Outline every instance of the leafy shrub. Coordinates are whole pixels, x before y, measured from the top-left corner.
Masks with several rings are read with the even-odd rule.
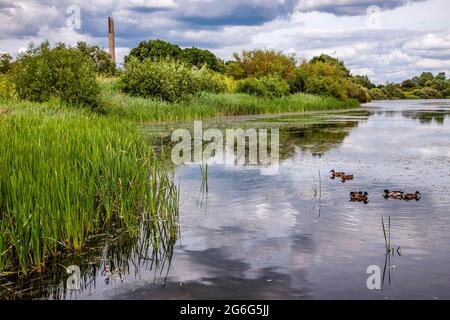
[[[77,43],[77,49],[80,51],[86,56],[90,58],[94,64],[97,73],[104,76],[114,76],[117,72],[115,63],[113,62],[108,53],[103,50],[98,46],[93,46],[81,41]]]
[[[133,58],[141,62],[147,59],[156,60],[174,59],[178,58],[182,51],[180,47],[171,43],[157,39],[155,40],[143,41],[139,43],[139,45],[131,50],[129,55],[124,58],[126,64],[127,62]]]
[[[176,102],[188,99],[190,95],[194,94],[201,91],[200,82],[193,71],[182,63],[175,61],[168,60],[160,61],[153,61],[149,59],[140,62],[136,59],[130,59],[125,67],[120,78],[119,86],[122,91],[134,95],[148,97],[153,97],[170,102]]]
[[[360,86],[357,91],[356,95],[352,96],[352,98],[354,98],[358,100],[359,102],[363,103],[370,102],[372,99],[368,88]]]
[[[16,94],[15,89],[8,76],[0,74],[0,99],[12,99],[16,97]]]
[[[236,82],[236,92],[239,93],[243,93],[264,97],[269,96],[268,91],[266,87],[262,82],[255,78],[251,77],[252,78],[247,78]]]
[[[270,98],[281,97],[289,94],[289,85],[285,80],[278,76],[266,76],[258,79],[253,77],[237,81],[236,86],[236,92]]]
[[[194,82],[196,82],[196,86],[198,86],[200,91],[215,93],[223,93],[227,91],[227,85],[225,81],[225,77],[217,73],[211,71],[204,67],[200,69],[193,68],[192,70]]]
[[[372,99],[373,100],[386,100],[387,98],[387,97],[381,89],[377,88],[373,88],[369,90],[370,94],[370,95]]]
[[[12,56],[8,53],[0,53],[0,74],[2,74],[6,73],[10,70],[11,66]]]
[[[405,98],[405,94],[403,92],[400,88],[400,86],[393,83],[387,83],[387,84],[381,87],[381,89],[386,97],[389,99],[403,99]]]
[[[178,60],[190,66],[194,66],[200,68],[206,66],[210,69],[218,72],[223,70],[223,62],[219,59],[211,52],[209,50],[196,48],[195,47],[182,49],[178,46],[162,40],[156,39],[157,40],[142,41],[137,47],[132,49],[129,55],[125,57],[125,64],[133,57],[142,62],[146,59],[150,59],[154,61],[165,60],[169,59],[174,60]]]
[[[62,45],[52,49],[45,43],[38,47],[30,47],[27,53],[21,56],[17,61],[11,75],[12,82],[14,85],[19,98],[32,101],[43,102],[48,101],[53,97],[70,104],[84,106],[97,106],[98,102],[99,87],[96,81],[95,70],[92,61],[76,49],[67,48]]]
[[[234,53],[234,57],[235,61],[225,68],[227,73],[231,76],[235,77],[235,79],[241,79],[245,77],[254,77],[259,78],[265,76],[275,75],[287,80],[293,75],[296,64],[295,56],[286,55],[281,52],[273,50],[254,50],[252,51],[243,51],[242,54]]]
[[[218,59],[213,53],[208,50],[200,49],[194,47],[192,48],[187,48],[182,50],[179,56],[181,61],[182,61],[196,67],[201,68],[205,66],[214,71],[222,71],[223,67],[223,62]]]
[[[286,80],[283,79],[279,76],[266,76],[260,78],[259,81],[266,87],[269,97],[280,97],[285,96],[289,94],[290,88]]]

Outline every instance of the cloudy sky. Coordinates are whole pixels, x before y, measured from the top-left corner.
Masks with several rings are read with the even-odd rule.
[[[113,16],[115,20],[117,52],[119,63],[130,49],[143,40],[158,38],[172,42],[184,47],[195,46],[210,49],[225,60],[230,59],[233,52],[253,48],[272,48],[295,54],[300,58],[309,58],[322,52],[343,59],[354,74],[366,74],[375,82],[398,81],[425,71],[446,71],[450,76],[450,0],[438,0],[271,0],[121,0],[0,0],[0,51],[16,54],[30,42],[48,40],[52,43],[59,41],[74,44],[81,39],[107,48],[107,16]]]

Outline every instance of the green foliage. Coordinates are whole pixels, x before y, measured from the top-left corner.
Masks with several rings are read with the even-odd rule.
[[[306,94],[293,94],[279,98],[272,99],[239,93],[226,93],[222,94],[204,93],[197,94],[188,101],[184,101],[172,103],[124,94],[117,90],[116,80],[108,79],[102,79],[101,84],[105,99],[111,102],[112,109],[107,112],[112,115],[115,114],[119,117],[137,121],[162,121],[181,120],[200,119],[209,117],[254,114],[258,114],[313,111],[322,110],[331,110],[355,108],[359,107],[358,101],[354,100],[340,101],[330,97],[318,96]]]
[[[241,66],[241,64],[235,61],[228,61],[225,63],[224,70],[225,75],[226,75],[233,78],[234,79],[243,79],[246,77],[244,69]]]
[[[393,83],[387,83],[386,85],[380,86],[380,88],[387,99],[405,99],[406,97],[404,93],[401,89],[401,86],[397,84]]]
[[[218,73],[211,71],[204,66],[200,69],[194,68],[192,70],[193,79],[195,83],[193,87],[198,87],[200,92],[201,91],[213,93],[223,93],[229,91],[228,89],[226,77]],[[194,90],[196,91],[192,93],[194,93],[198,90]]]
[[[0,74],[2,74],[6,73],[10,70],[11,66],[12,56],[8,53],[0,53]]]
[[[157,40],[142,41],[137,47],[132,49],[129,55],[125,57],[125,64],[133,57],[142,62],[146,59],[150,59],[155,61],[171,59],[172,60],[178,60],[185,63],[185,64],[199,68],[206,66],[211,70],[219,72],[223,70],[223,62],[219,59],[211,52],[205,49],[199,49],[194,47],[190,48],[182,49],[178,46],[162,40],[156,39]]]
[[[193,95],[202,91],[214,93],[222,93],[228,91],[227,81],[223,75],[212,71],[205,66],[199,69],[195,67],[190,67],[181,62],[173,60],[163,60],[155,61],[148,59],[141,62],[132,57],[125,66],[120,78],[119,86],[122,91],[130,94],[145,97],[151,97],[169,102],[177,102],[189,99]]]
[[[115,64],[111,59],[108,53],[103,50],[98,46],[94,45],[89,45],[85,42],[77,42],[76,48],[92,60],[95,66],[96,71],[99,75],[108,76],[114,76],[116,73],[116,68]]]
[[[201,91],[201,84],[198,80],[203,77],[190,68],[186,67],[183,63],[169,60],[161,61],[153,61],[149,59],[140,62],[136,59],[131,59],[125,66],[125,68],[121,75],[119,86],[123,92],[144,97],[151,97],[170,102],[177,102],[188,99],[191,95]]]
[[[143,41],[139,43],[139,45],[131,50],[129,55],[125,57],[125,63],[128,63],[133,57],[141,62],[147,59],[155,60],[168,59],[178,59],[182,51],[180,47],[162,40],[157,39],[155,40]]]
[[[318,58],[314,58],[309,62],[305,62],[296,70],[295,75],[291,81],[291,91],[296,92],[304,92],[313,94],[331,96],[341,100],[352,98],[358,99],[362,102],[367,102],[370,97],[361,85],[356,84],[348,74],[345,68],[343,68],[339,61],[325,55],[323,55]]]
[[[270,98],[279,98],[288,95],[290,91],[290,89],[289,85],[286,80],[285,80],[279,76],[266,76],[259,78],[259,80],[266,88]]]
[[[0,271],[16,271],[27,274],[31,270],[43,268],[47,258],[65,251],[82,248],[89,236],[101,233],[109,226],[126,227],[130,234],[138,234],[139,220],[152,218],[164,220],[170,226],[170,221],[177,213],[177,199],[169,175],[159,170],[154,154],[136,127],[129,122],[82,113],[79,109],[72,113],[46,106],[46,114],[38,112],[45,107],[33,104],[30,112],[25,112],[26,106],[22,106],[10,114],[0,115],[0,220]]]
[[[383,99],[436,99],[448,97],[448,93],[450,88],[450,81],[446,79],[446,75],[445,72],[438,73],[435,77],[431,72],[424,72],[419,76],[414,77],[411,79],[407,79],[400,84],[390,83],[378,86],[383,93]]]
[[[289,85],[285,80],[278,76],[265,76],[258,79],[253,77],[237,81],[236,92],[240,93],[244,93],[257,96],[271,98],[275,98],[284,96],[289,94]]]
[[[265,97],[269,95],[268,91],[266,87],[261,81],[256,78],[252,77],[251,77],[249,78],[248,78],[237,81],[236,86],[236,92],[239,93],[243,93],[256,96]]]
[[[371,89],[370,90],[370,95],[372,100],[386,100],[387,98],[387,97],[383,91],[379,88],[373,88]]]
[[[223,66],[220,60],[211,52],[207,50],[204,50],[193,47],[194,48],[187,48],[182,51],[179,57],[181,61],[182,61],[196,67],[201,68],[206,65],[210,69],[219,72],[223,70]]]
[[[11,100],[16,98],[16,94],[15,89],[8,75],[0,74],[0,99]]]
[[[345,67],[344,62],[338,59],[325,54],[321,54],[322,55],[314,57],[309,61],[314,64],[314,63],[319,62],[326,63],[332,65],[333,65],[341,70],[346,76],[350,76],[350,71]]]
[[[52,98],[56,98],[73,105],[94,107],[98,106],[98,97],[99,89],[96,80],[95,70],[92,61],[76,49],[66,48],[63,44],[51,49],[46,42],[37,47],[31,45],[29,50],[17,60],[16,64],[11,74],[11,80],[14,85],[19,98],[32,101],[43,102],[48,101]]]
[[[235,62],[228,65],[225,69],[228,75],[235,77],[235,79],[241,79],[245,77],[253,77],[257,78],[265,76],[278,76],[288,81],[293,76],[296,64],[295,56],[286,55],[281,52],[273,50],[254,50],[252,51],[244,51],[240,54],[234,53]]]
[[[418,84],[420,87],[424,87],[427,83],[429,81],[435,80],[434,79],[434,75],[430,72],[423,72],[419,78],[418,79]]]
[[[362,87],[369,89],[375,88],[375,86],[369,79],[366,75],[362,76],[361,75],[357,75],[352,77],[352,81]]]

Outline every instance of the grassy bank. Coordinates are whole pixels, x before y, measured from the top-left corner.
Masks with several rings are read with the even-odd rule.
[[[38,104],[34,103],[13,103],[2,101],[0,105],[0,210],[0,272],[19,272],[24,273],[43,268],[47,257],[57,255],[60,251],[81,249],[89,235],[102,232],[112,226],[125,227],[137,236],[142,219],[165,220],[165,229],[154,235],[155,245],[164,238],[176,237],[175,223],[178,211],[178,196],[168,173],[162,169],[150,147],[132,123],[94,114],[86,110],[68,109],[57,103]]]
[[[108,113],[132,120],[137,121],[149,121],[186,120],[208,118],[218,116],[248,115],[257,114],[272,114],[288,112],[323,111],[355,108],[359,107],[359,103],[355,100],[341,101],[331,97],[327,97],[305,94],[296,94],[280,98],[268,99],[245,94],[221,94],[203,93],[192,97],[189,101],[181,103],[171,103],[163,102],[146,98],[135,97],[121,93],[116,87],[116,79],[101,79],[102,98],[106,103]]]

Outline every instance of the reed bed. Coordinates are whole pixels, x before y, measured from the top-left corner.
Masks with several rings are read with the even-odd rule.
[[[142,222],[151,223],[155,226],[145,230],[159,230],[148,237],[154,240],[153,246],[159,246],[159,239],[176,236],[176,220],[178,213],[178,196],[171,177],[157,160],[152,150],[133,124],[126,121],[113,121],[109,118],[75,111],[68,112],[52,108],[42,111],[26,112],[20,108],[13,108],[12,113],[0,115],[0,220],[0,274],[16,273],[25,274],[35,270],[42,270],[48,257],[56,255],[63,250],[81,250],[89,236],[101,232],[110,226],[125,227],[137,236],[142,230]],[[165,227],[161,229],[159,221],[165,221]]]
[[[319,96],[307,94],[297,94],[279,98],[262,98],[246,94],[228,93],[220,94],[204,93],[198,94],[186,102],[178,103],[170,103],[139,97],[130,96],[119,92],[116,85],[116,80],[113,79],[101,80],[102,96],[104,101],[108,101],[107,110],[110,114],[114,114],[120,117],[136,121],[169,121],[199,119],[220,116],[247,115],[252,114],[273,114],[278,113],[335,110],[349,109],[359,107],[359,103],[355,100],[341,101],[331,97]]]

